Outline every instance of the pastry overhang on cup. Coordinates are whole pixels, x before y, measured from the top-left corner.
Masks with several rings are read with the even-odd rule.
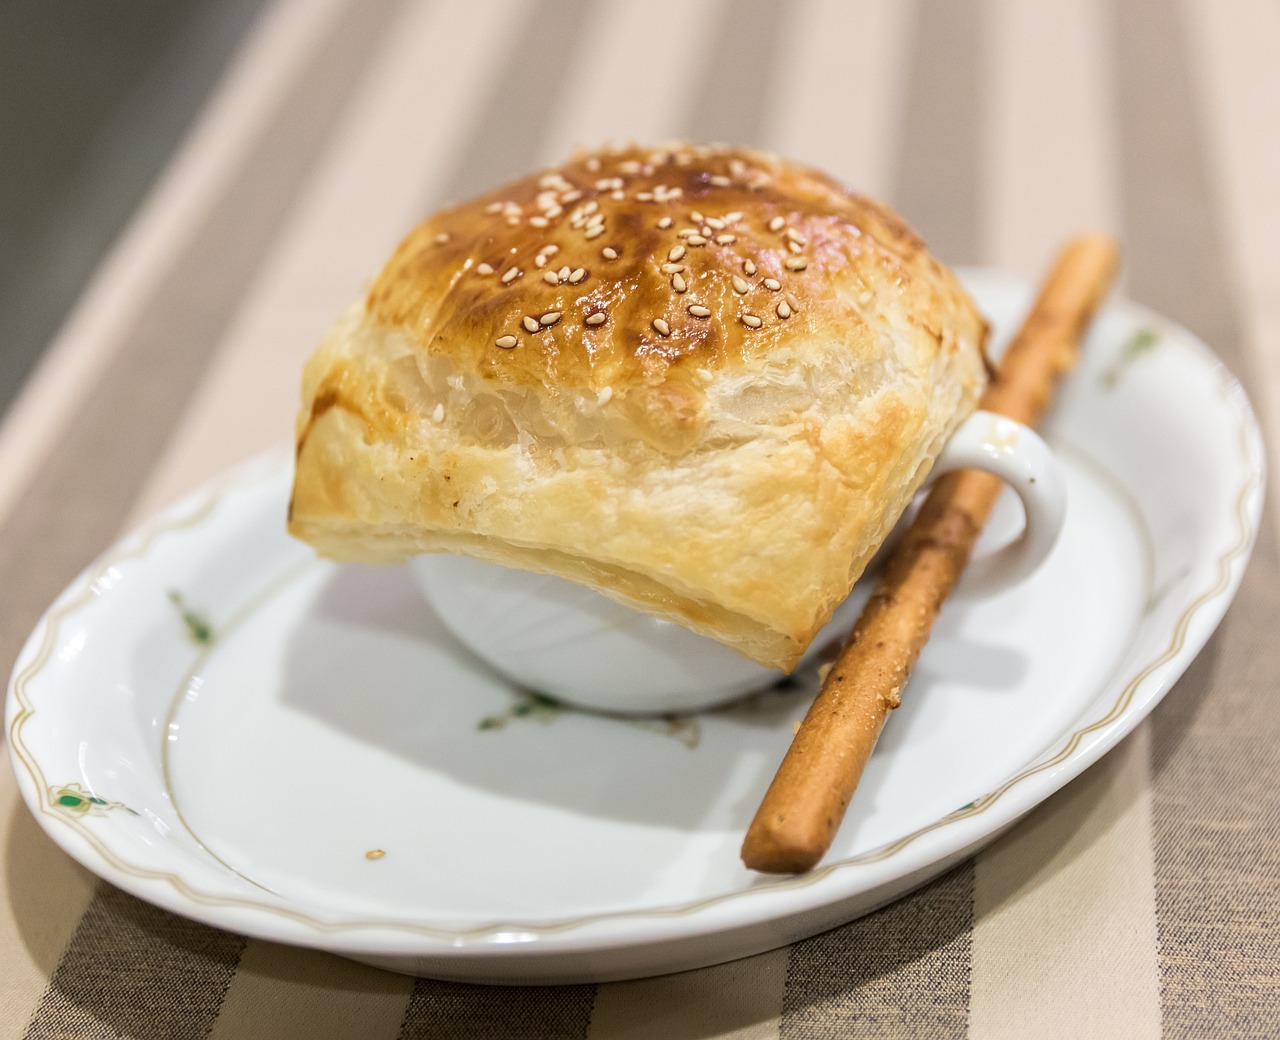
[[[452,552],[565,578],[727,644],[765,666],[790,669],[854,583],[923,480],[951,432],[973,410],[985,383],[983,318],[955,278],[896,215],[813,170],[768,155],[720,148],[675,146],[589,153],[428,218],[401,243],[363,300],[347,311],[305,366],[289,531],[333,559],[390,563],[424,552]]]

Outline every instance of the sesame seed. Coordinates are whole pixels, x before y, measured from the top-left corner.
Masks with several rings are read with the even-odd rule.
[[[719,244],[730,244],[736,241],[736,236],[729,234],[722,234],[715,237],[715,242]]]
[[[567,280],[571,273],[571,268],[567,265],[563,265],[557,273],[562,280]]]
[[[687,288],[687,284],[684,278],[681,274],[677,273],[672,276],[671,286],[677,293],[681,293],[685,292]]]
[[[601,224],[590,228],[585,233],[585,237],[587,240],[591,240],[604,233],[605,229]]]
[[[506,223],[510,226],[514,227],[519,225],[520,219],[518,215],[513,214],[506,217]]]
[[[794,254],[800,254],[803,250],[803,246],[794,241],[788,241],[787,244],[789,250]]]
[[[790,306],[784,300],[777,305],[776,312],[779,318],[786,319],[790,317],[792,313]]]
[[[711,313],[710,309],[704,306],[695,304],[688,307],[688,313],[696,317],[703,318],[709,317]]]
[[[608,260],[615,260],[619,257],[617,251],[611,247],[604,247],[601,252],[603,257]]]
[[[581,210],[584,214],[592,214],[598,211],[599,207],[598,201],[593,199],[584,204]]]
[[[637,201],[648,202],[653,201],[654,195],[650,192],[638,192],[635,197]]]
[[[673,222],[671,217],[667,216],[660,219],[657,223],[657,227],[661,229],[666,229],[672,226]]]
[[[635,160],[625,160],[619,164],[618,168],[623,174],[633,175],[640,172],[641,168],[641,164]]]
[[[539,320],[541,326],[545,327],[549,327],[557,323],[560,319],[562,315],[560,311],[551,311],[542,315]]]
[[[661,267],[662,272],[669,274],[676,273],[684,270],[686,265],[674,263],[664,263]]]
[[[529,218],[529,225],[540,228],[544,228],[548,226],[549,222],[545,217],[539,216],[534,216]]]
[[[783,297],[794,313],[798,313],[800,311],[800,307],[795,297],[790,294],[785,294]]]
[[[538,320],[530,316],[526,316],[522,319],[522,323],[526,330],[530,332],[537,332],[540,327]]]
[[[720,219],[711,217],[707,217],[704,222],[709,226],[716,230],[722,231],[725,227],[724,221]]]
[[[435,242],[438,244],[443,244],[449,241],[450,235],[444,231],[435,235]]]
[[[576,268],[569,276],[568,281],[572,284],[576,284],[582,281],[586,276],[586,272],[584,268]]]
[[[741,220],[743,215],[741,211],[735,211],[726,214],[723,219],[727,225],[734,224]]]
[[[709,178],[710,182],[714,185],[722,187],[728,187],[731,183],[730,179],[722,175],[714,175]]]
[[[517,344],[517,338],[512,335],[504,335],[495,340],[496,345],[501,348],[506,349],[514,348]]]
[[[522,270],[517,267],[512,267],[505,272],[500,280],[505,284],[509,284],[523,274]]]
[[[432,418],[434,422],[438,424],[442,423],[445,415],[443,403],[437,403],[432,413]]]
[[[802,245],[807,244],[807,240],[805,238],[792,228],[788,228],[785,232],[785,237],[791,241]]]
[[[733,288],[740,294],[746,294],[749,290],[750,286],[742,277],[735,275],[732,279]]]
[[[543,278],[545,281],[552,285],[556,285],[560,282],[560,277],[557,272],[553,270],[549,270],[544,273]]]
[[[689,246],[704,246],[707,242],[706,238],[697,234],[687,236],[686,241]]]
[[[549,244],[544,246],[538,251],[538,255],[543,256],[551,256],[558,252],[560,247],[555,244]]]
[[[744,260],[743,265],[744,272],[749,276],[754,276],[757,272],[757,268],[753,261],[749,258]]]
[[[685,254],[686,250],[683,245],[676,245],[671,248],[668,253],[668,260],[672,262],[679,261]]]
[[[760,318],[752,314],[743,314],[741,318],[742,323],[748,327],[754,329],[761,327],[763,323]]]
[[[620,201],[625,198],[625,192],[620,189],[615,189],[610,194],[612,199]]]
[[[486,205],[484,212],[487,214],[496,214],[502,211],[504,207],[504,203],[500,201],[496,201]]]
[[[658,334],[664,337],[669,337],[671,330],[667,322],[662,318],[653,319],[652,326]]]
[[[613,397],[613,390],[611,386],[606,386],[597,393],[597,404],[602,406],[607,403]]]
[[[706,218],[698,211],[695,210],[690,212],[690,218],[695,222],[700,224],[704,223]]]
[[[771,219],[768,225],[769,230],[776,232],[781,230],[786,224],[785,218],[781,216],[776,216]]]
[[[607,316],[605,312],[596,312],[585,317],[585,323],[590,326],[597,326],[605,322]]]
[[[807,259],[802,256],[791,256],[786,259],[785,265],[789,270],[796,271],[803,271],[807,266]]]
[[[762,284],[768,289],[772,291],[780,291],[781,285],[779,281],[773,278],[765,278]]]
[[[560,197],[561,203],[567,205],[581,198],[582,192],[575,189],[563,192]]]
[[[535,256],[535,264],[539,269],[546,265],[548,259],[545,255],[539,254]]]
[[[476,269],[478,274],[485,275],[489,275],[494,272],[494,268],[486,262],[481,262]]]

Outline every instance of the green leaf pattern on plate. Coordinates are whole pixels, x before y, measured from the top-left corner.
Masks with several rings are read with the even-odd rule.
[[[193,642],[200,646],[209,646],[214,640],[214,631],[211,624],[203,615],[189,607],[180,593],[175,589],[169,589],[168,596],[170,601],[177,609],[186,628],[188,636]]]
[[[612,722],[616,722],[675,739],[691,750],[697,748],[701,738],[701,728],[697,720],[688,716],[672,714],[648,717],[629,717],[583,711],[541,692],[524,690],[505,712],[483,718],[476,724],[479,731],[494,731],[503,729],[512,722],[520,720],[535,720],[546,725],[568,712],[573,712]]]
[[[1115,362],[1099,376],[1103,387],[1109,390],[1114,389],[1127,369],[1141,356],[1153,350],[1158,344],[1161,338],[1159,332],[1151,328],[1141,328],[1134,332],[1121,349],[1120,356]]]
[[[136,816],[137,812],[120,802],[107,800],[94,795],[77,783],[53,785],[49,788],[49,802],[52,807],[73,816],[101,816],[112,810],[119,809]]]

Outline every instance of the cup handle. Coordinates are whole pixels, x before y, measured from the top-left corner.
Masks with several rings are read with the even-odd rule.
[[[980,410],[972,414],[959,426],[935,462],[930,480],[954,469],[981,469],[998,477],[1014,490],[1022,502],[1025,518],[1024,530],[1017,540],[992,555],[972,561],[965,571],[963,587],[966,592],[985,594],[1014,585],[1026,578],[1043,563],[1055,544],[1065,519],[1066,503],[1065,476],[1057,457],[1037,433],[1023,424],[999,414]]]

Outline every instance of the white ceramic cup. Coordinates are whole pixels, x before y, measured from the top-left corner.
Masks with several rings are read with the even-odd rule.
[[[560,579],[454,555],[428,553],[409,562],[415,579],[449,631],[465,646],[515,683],[587,709],[619,713],[685,712],[713,706],[778,682],[783,673],[763,667],[711,639],[616,603],[591,589]],[[1043,440],[1027,426],[981,410],[961,424],[936,461],[930,479],[954,469],[974,468],[989,471],[1008,483],[1022,500],[1026,521],[1022,535],[1004,549],[971,564],[966,573],[966,588],[987,591],[1019,582],[1043,562],[1056,541],[1065,513],[1065,481],[1058,461]],[[847,634],[857,616],[852,599],[843,604],[811,645],[811,651]]]

